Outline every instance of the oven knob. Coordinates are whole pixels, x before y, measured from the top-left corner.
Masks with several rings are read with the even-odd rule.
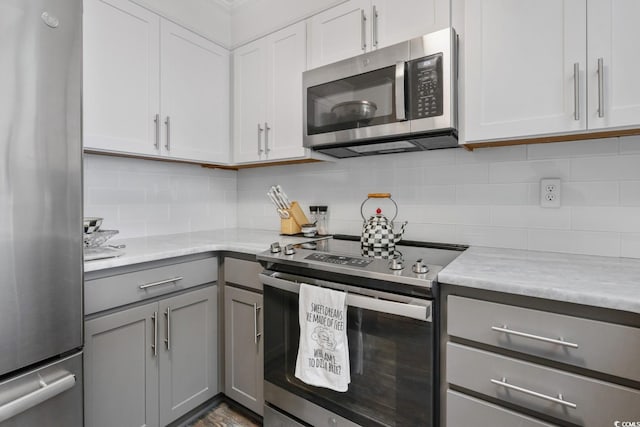
[[[415,263],[412,268],[413,272],[417,274],[424,274],[428,272],[429,270],[428,265],[424,264],[422,259],[418,259]]]
[[[402,259],[392,259],[392,260],[389,265],[389,268],[392,270],[401,270],[404,268]]]
[[[294,249],[293,245],[289,244],[290,245],[286,245],[284,249],[284,254],[287,255],[292,255],[296,253],[295,249]]]
[[[281,252],[281,248],[279,242],[275,242],[271,244],[270,248],[270,252],[276,254],[274,253],[279,253]]]

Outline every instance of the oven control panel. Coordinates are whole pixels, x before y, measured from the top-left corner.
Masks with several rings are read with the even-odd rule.
[[[324,253],[312,253],[304,258],[308,260],[323,262],[347,266],[360,267],[366,267],[374,260],[354,257],[336,255],[332,255]]]

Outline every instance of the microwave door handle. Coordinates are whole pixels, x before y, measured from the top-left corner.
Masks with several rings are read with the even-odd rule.
[[[419,305],[393,301],[365,296],[347,292],[346,302],[348,306],[363,308],[363,309],[406,317],[428,322],[432,322],[431,301],[426,305]],[[260,279],[263,284],[288,292],[299,294],[300,284],[295,282],[274,277],[264,274],[260,274]]]
[[[406,120],[405,101],[405,62],[396,62],[395,77],[395,102],[396,118],[398,121],[402,121]]]

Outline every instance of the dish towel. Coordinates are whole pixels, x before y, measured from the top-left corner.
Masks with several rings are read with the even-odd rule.
[[[299,298],[299,309],[300,341],[296,363],[295,376],[307,384],[330,389],[341,392],[347,391],[350,380],[349,353],[347,335],[347,327],[346,293],[301,283]]]

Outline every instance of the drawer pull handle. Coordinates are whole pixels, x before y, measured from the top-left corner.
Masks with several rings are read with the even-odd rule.
[[[550,396],[520,387],[507,383],[507,379],[503,377],[502,380],[498,380],[492,379],[490,380],[493,384],[504,387],[508,389],[516,391],[532,396],[563,405],[574,409],[577,408],[577,405],[571,402],[563,400],[562,394],[560,394],[556,397]]]
[[[139,289],[146,289],[152,287],[158,286],[174,282],[177,282],[183,279],[183,277],[175,277],[173,278],[167,279],[159,281],[141,285],[140,284]]]
[[[573,348],[579,348],[578,344],[573,343],[564,341],[560,339],[554,339],[526,333],[510,329],[506,325],[502,327],[492,326],[491,328],[493,331],[500,332],[507,334],[514,335],[522,337],[560,345]]]

